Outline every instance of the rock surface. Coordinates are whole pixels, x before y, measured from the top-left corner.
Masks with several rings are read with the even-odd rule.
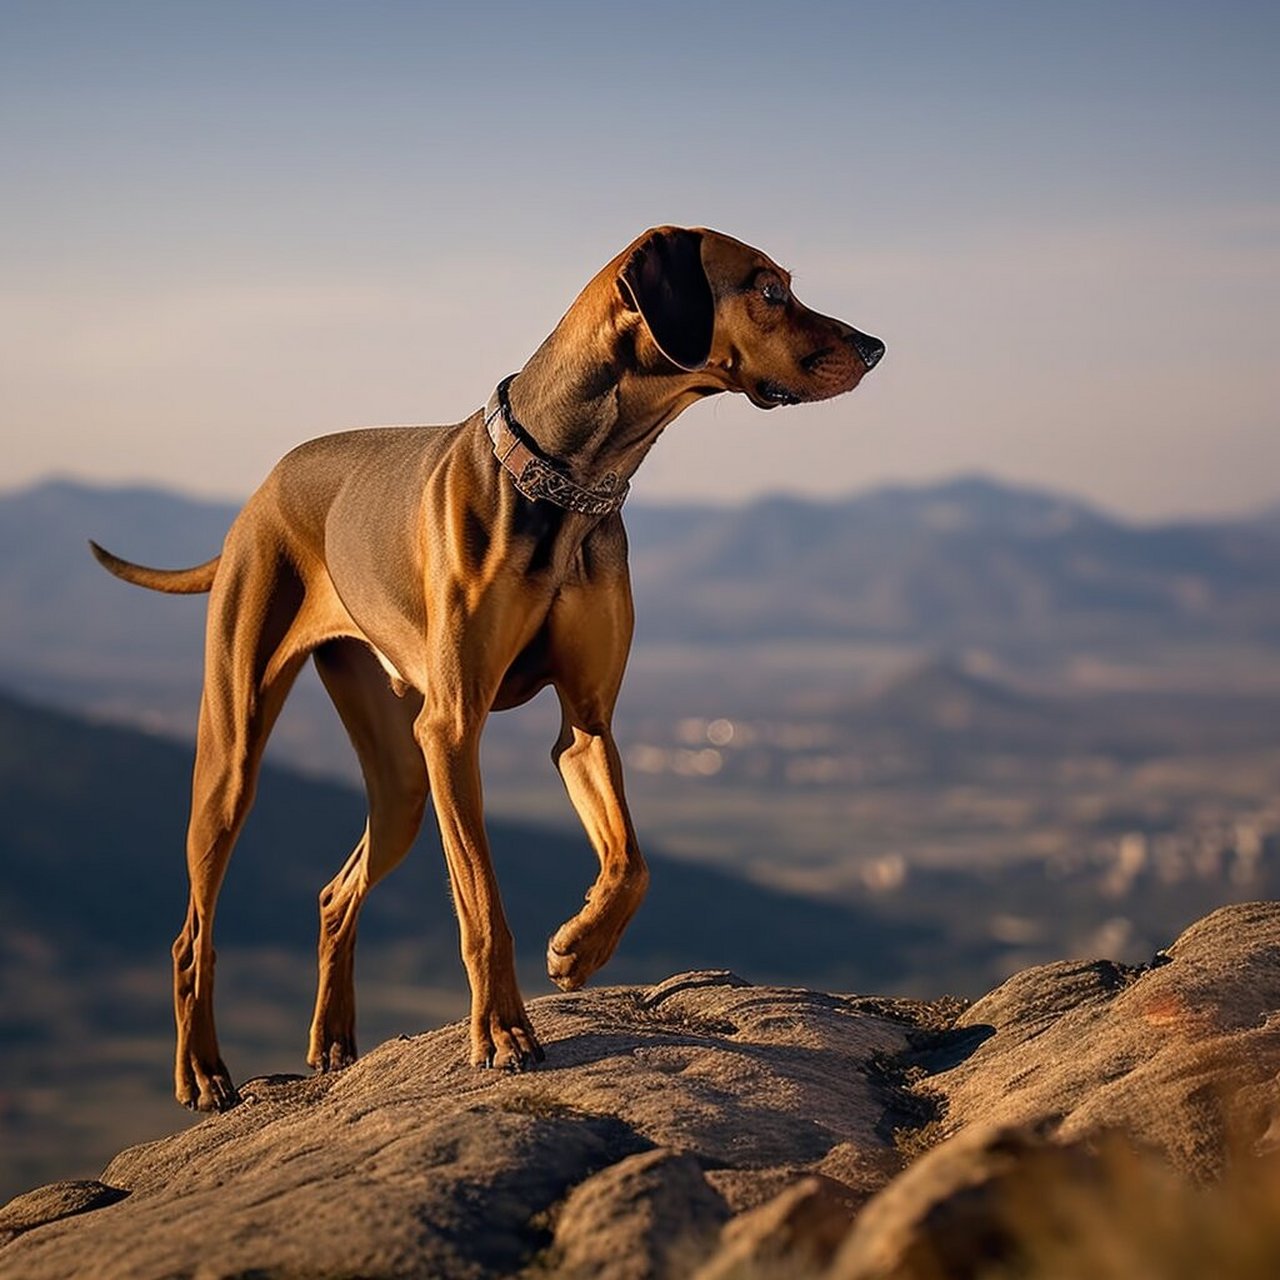
[[[1059,1118],[1057,1136],[1067,1140],[1114,1127],[1163,1152],[1179,1170],[1201,1182],[1221,1173],[1231,1124],[1260,1135],[1280,1110],[1276,1076],[1280,1066],[1280,904],[1256,903],[1221,909],[1192,926],[1147,969],[1130,969],[1104,961],[1048,965],[1019,974],[967,1009],[956,1029],[993,1028],[995,1033],[962,1062],[929,1082],[946,1100],[948,1131],[982,1123],[1009,1125]]]
[[[614,988],[536,1000],[530,1008],[549,1057],[544,1069],[520,1076],[469,1069],[462,1025],[382,1046],[339,1075],[249,1083],[242,1106],[170,1138],[121,1153],[95,1183],[55,1184],[14,1200],[0,1212],[0,1272],[7,1277],[223,1276],[698,1277],[821,1275],[855,1278],[977,1274],[997,1246],[1010,1188],[1042,1176],[1065,1184],[1088,1176],[1096,1136],[1114,1130],[1162,1153],[1171,1168],[1199,1182],[1215,1178],[1228,1156],[1274,1141],[1280,1118],[1280,903],[1226,907],[1193,926],[1147,969],[1071,961],[1021,972],[958,1017],[954,1002],[891,1001],[753,986],[725,971],[680,975],[652,989]]]

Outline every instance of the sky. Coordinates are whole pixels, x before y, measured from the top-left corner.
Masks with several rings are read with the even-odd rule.
[[[774,490],[824,496],[974,472],[1076,494],[1137,520],[1234,514],[1280,501],[1280,7],[1272,3],[829,2],[437,4],[377,0],[130,3],[0,0],[0,432],[0,490],[59,474],[102,483],[151,482],[214,497],[245,497],[282,453],[305,438],[362,424],[460,421],[528,357],[596,270],[650,224],[709,225],[760,247],[793,271],[800,299],[884,339],[889,354],[852,397],[764,414],[727,395],[695,406],[667,431],[634,484],[641,499],[735,501]]]

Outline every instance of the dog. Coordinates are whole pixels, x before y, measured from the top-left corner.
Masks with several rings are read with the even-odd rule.
[[[186,919],[173,947],[177,1100],[194,1109],[226,1110],[239,1096],[220,1054],[213,1009],[215,903],[233,846],[251,805],[264,746],[296,674],[310,656],[351,738],[365,779],[369,811],[363,837],[320,897],[318,984],[307,1062],[318,1071],[340,1069],[356,1058],[353,965],[357,918],[369,890],[401,860],[416,837],[431,790],[454,897],[471,996],[470,1047],[472,1065],[522,1069],[545,1057],[516,984],[513,949],[483,826],[478,747],[487,716],[554,687],[563,716],[552,757],[600,863],[583,907],[550,938],[548,974],[562,990],[576,989],[608,960],[646,891],[648,875],[624,797],[622,765],[610,726],[634,626],[621,510],[631,478],[665,427],[694,402],[724,392],[742,393],[761,410],[826,399],[854,389],[885,352],[883,342],[800,304],[785,271],[756,249],[712,230],[662,226],[642,234],[595,276],[522,369],[501,382],[485,407],[454,426],[371,428],[317,438],[286,454],[233,522],[219,556],[188,570],[158,570],[127,562],[91,542],[101,565],[127,582],[162,592],[210,594],[187,850],[190,894]]]

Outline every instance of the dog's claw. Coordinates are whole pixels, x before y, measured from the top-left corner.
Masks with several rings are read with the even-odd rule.
[[[206,1088],[202,1089],[198,1104],[198,1110],[222,1113],[229,1111],[241,1101],[238,1090],[232,1085],[229,1079],[215,1079],[208,1082]]]

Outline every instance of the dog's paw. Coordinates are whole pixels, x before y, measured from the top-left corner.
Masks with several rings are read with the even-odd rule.
[[[351,1065],[356,1061],[358,1054],[353,1035],[336,1036],[326,1041],[313,1039],[307,1055],[307,1062],[317,1073],[326,1073],[339,1071]]]
[[[525,1013],[521,1010],[519,1017],[504,1018],[496,1014],[473,1021],[471,1039],[471,1064],[475,1067],[520,1071],[531,1069],[546,1057]]]
[[[554,937],[548,945],[546,961],[548,975],[552,982],[563,991],[568,992],[576,990],[584,985],[590,972],[583,963],[581,957],[573,951],[565,952],[557,950]]]
[[[572,991],[582,987],[589,977],[605,964],[612,954],[620,937],[620,929],[586,928],[575,919],[563,925],[549,941],[546,960],[548,977],[563,991]]]
[[[180,1065],[175,1092],[178,1102],[189,1109],[204,1112],[227,1112],[242,1100],[223,1062],[219,1058],[211,1068],[206,1068],[194,1060]]]

